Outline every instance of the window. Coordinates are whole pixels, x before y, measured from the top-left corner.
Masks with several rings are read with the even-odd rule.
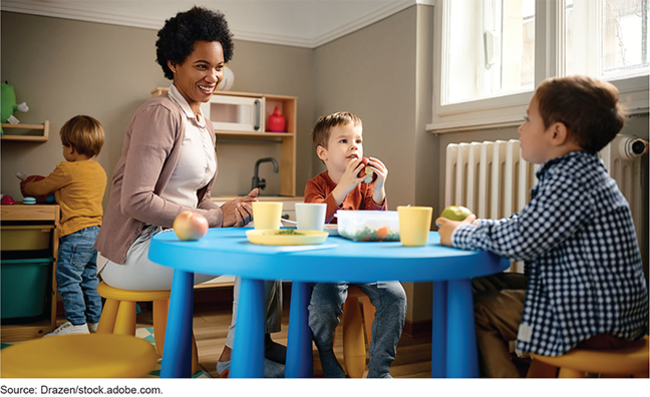
[[[648,31],[647,27],[648,15],[648,0],[566,0],[565,11],[565,71],[566,75],[577,74],[585,74],[600,78],[619,77],[641,72],[645,69],[647,74],[648,62],[647,54],[648,48]]]
[[[456,103],[508,93],[530,91],[534,82],[534,0],[461,0],[449,2],[447,19],[449,28],[443,31],[444,64],[442,104]]]
[[[647,28],[649,0],[439,0],[436,4],[436,24],[434,52],[436,74],[434,78],[434,118],[428,129],[435,132],[518,125],[536,86],[546,77],[583,74],[610,81],[619,87],[623,99],[632,113],[648,112],[648,49],[649,33]]]

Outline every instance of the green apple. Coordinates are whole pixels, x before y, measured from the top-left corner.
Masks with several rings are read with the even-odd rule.
[[[467,208],[462,206],[449,206],[443,210],[440,216],[454,221],[462,221],[473,213]]]

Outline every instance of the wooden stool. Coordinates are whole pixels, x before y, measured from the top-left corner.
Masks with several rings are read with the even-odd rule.
[[[146,340],[132,336],[120,335],[75,334],[48,337],[17,343],[4,349],[0,353],[1,367],[0,371],[2,378],[133,378],[144,377],[154,369],[159,358],[152,344]]]
[[[102,281],[98,285],[97,290],[100,296],[106,298],[99,324],[97,330],[97,334],[108,334],[135,335],[136,323],[136,302],[153,302],[153,324],[155,345],[160,357],[163,355],[170,291],[133,291],[114,288]],[[192,367],[192,374],[196,373],[199,368],[196,342],[193,334]]]
[[[646,334],[645,338],[634,343],[618,349],[594,350],[576,348],[563,355],[550,357],[531,353],[532,361],[527,378],[539,378],[556,377],[557,369],[560,368],[558,378],[584,378],[587,373],[601,374],[605,377],[628,377],[649,378],[649,348],[648,337]]]
[[[348,297],[344,303],[343,314],[343,351],[345,368],[350,378],[362,378],[366,367],[366,345],[363,330],[364,324],[358,300],[358,298],[362,298],[363,310],[365,321],[365,327],[369,345],[372,333],[372,323],[374,319],[375,309],[366,295],[356,285],[350,285],[348,289]]]

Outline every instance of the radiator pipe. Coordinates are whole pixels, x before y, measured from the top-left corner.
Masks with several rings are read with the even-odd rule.
[[[633,159],[637,157],[641,156],[649,151],[649,142],[642,139],[634,137],[630,137],[621,140],[618,147],[619,155],[624,158],[629,159]]]

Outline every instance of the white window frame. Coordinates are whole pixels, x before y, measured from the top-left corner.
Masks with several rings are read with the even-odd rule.
[[[442,52],[442,45],[444,38],[443,19],[448,8],[446,4],[452,0],[437,0],[434,7],[434,45],[433,52],[434,64],[433,117],[431,123],[426,126],[427,130],[436,134],[461,131],[518,126],[522,123],[528,104],[534,93],[534,89],[523,92],[501,94],[490,98],[471,100],[459,103],[441,105],[441,81],[447,63]],[[558,31],[557,26],[563,26],[565,6],[565,0],[549,1],[537,0],[535,8],[535,87],[548,77],[564,75],[564,30]],[[649,102],[649,77],[647,73],[631,77],[607,79],[619,89],[621,97],[630,114],[648,114]]]

